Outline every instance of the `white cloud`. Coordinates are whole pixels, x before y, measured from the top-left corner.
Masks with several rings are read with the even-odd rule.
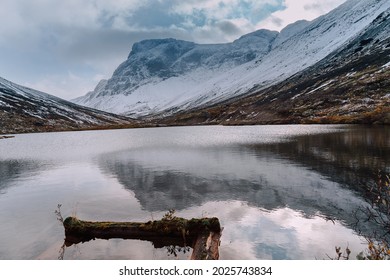
[[[285,0],[286,9],[275,12],[271,15],[265,20],[257,25],[257,28],[262,28],[279,31],[287,25],[295,22],[301,19],[312,20],[330,11],[345,2],[347,0],[329,0],[325,1],[321,0],[300,0],[299,3],[295,0]]]
[[[179,1],[176,0],[172,8],[172,12],[192,17],[197,13],[201,13],[207,19],[205,19],[209,24],[215,22],[227,20],[246,20],[252,24],[256,24],[258,20],[271,12],[269,7],[281,8],[282,0],[249,0],[245,1],[239,0],[201,0]]]
[[[270,5],[277,6],[280,1],[274,0],[249,0],[245,1],[239,0],[191,0],[187,1],[174,1],[173,10],[177,13],[192,14],[196,10],[202,10],[206,11],[209,17],[221,18],[225,18],[231,14],[239,14],[244,2],[249,7],[253,10],[254,9],[259,9],[264,8],[264,6],[268,4]]]
[[[96,74],[92,77],[85,77],[79,76],[69,71],[66,75],[46,75],[41,79],[36,81],[30,82],[26,82],[24,85],[31,88],[57,96],[62,97],[66,97],[67,100],[78,97],[82,94],[86,93],[95,87],[99,81],[106,76],[102,74]]]

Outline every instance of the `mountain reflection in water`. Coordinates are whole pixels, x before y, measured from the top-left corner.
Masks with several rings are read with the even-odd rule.
[[[142,149],[106,154],[98,160],[100,168],[105,172],[114,176],[127,189],[133,192],[146,211],[164,211],[169,208],[181,210],[213,201],[222,201],[235,200],[245,202],[249,205],[270,211],[287,207],[309,217],[315,215],[341,221],[346,224],[354,224],[354,211],[363,204],[367,184],[375,180],[379,170],[388,172],[390,164],[390,134],[387,128],[378,127],[373,129],[353,129],[330,133],[299,136],[292,137],[286,142],[261,144],[250,144],[225,147],[194,147]]]
[[[368,222],[362,223],[356,229],[350,225],[355,222],[354,211],[366,203],[366,186],[376,180],[378,171],[390,173],[390,127],[339,126],[292,126],[214,127],[188,127],[34,134],[24,134],[0,143],[0,224],[0,259],[56,259],[65,234],[53,214],[57,204],[62,204],[63,216],[75,215],[85,220],[141,221],[159,219],[170,209],[175,209],[178,216],[186,218],[217,216],[224,228],[221,240],[220,259],[303,259],[326,258],[326,254],[332,255],[335,246],[350,247],[353,257],[366,247],[357,232],[367,233],[378,229]],[[167,248],[155,249],[150,242],[134,240],[97,240],[67,247],[63,254],[66,259],[186,259],[188,255],[167,256]]]

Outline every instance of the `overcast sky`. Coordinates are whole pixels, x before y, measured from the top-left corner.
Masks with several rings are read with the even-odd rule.
[[[1,0],[0,17],[0,77],[67,99],[83,95],[94,88],[100,79],[110,77],[117,66],[127,58],[133,43],[143,39],[164,38],[168,37],[193,41],[197,43],[219,43],[230,42],[247,33],[263,28],[279,31],[288,24],[300,19],[311,20],[330,11],[346,0],[145,0],[14,0]]]

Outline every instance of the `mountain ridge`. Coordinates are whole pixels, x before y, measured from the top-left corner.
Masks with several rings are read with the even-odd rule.
[[[0,77],[0,134],[55,131],[76,130],[111,128],[130,127],[140,126],[140,122],[124,116],[120,116],[90,108],[80,106],[52,95],[26,87],[17,84]]]
[[[339,123],[390,124],[390,35],[385,31],[390,30],[390,8],[379,15],[357,36],[346,45],[336,50],[314,65],[273,86],[255,91],[251,95],[211,106],[180,113],[160,119],[161,122],[178,125],[201,124],[222,124],[226,125],[249,124],[321,123]]]
[[[0,134],[34,132],[139,127],[162,125],[238,125],[316,123],[347,123],[390,124],[390,32],[390,2],[383,0],[349,0],[334,10],[312,21],[301,20],[287,26],[280,32],[261,29],[245,35],[230,43],[204,45],[172,38],[144,40],[133,45],[127,60],[120,64],[110,79],[100,81],[93,91],[75,100],[79,105],[48,94],[25,87],[0,78]]]
[[[137,117],[170,114],[214,105],[239,96],[248,95],[281,82],[317,63],[339,48],[349,43],[380,14],[390,8],[389,2],[382,0],[349,0],[331,12],[310,22],[299,21],[283,29],[280,33],[262,30],[243,36],[232,43],[211,45],[203,45],[182,41],[178,45],[184,44],[185,52],[177,51],[170,51],[169,43],[178,41],[173,39],[148,40],[142,44],[148,44],[154,52],[144,52],[149,60],[143,60],[136,56],[143,48],[138,48],[141,44],[135,44],[136,52],[131,51],[127,60],[120,65],[106,84],[85,96],[74,100],[76,103],[108,111]],[[167,68],[165,61],[172,52],[177,55]],[[241,53],[236,54],[234,47],[238,45]],[[257,40],[258,34],[264,34],[262,40]],[[165,49],[160,44],[169,42]],[[250,41],[240,45],[247,37]],[[158,70],[154,76],[153,67]],[[154,47],[161,46],[160,50]]]
[[[71,100],[81,105],[87,105],[95,99],[101,97],[118,95],[118,92],[125,96],[129,95],[140,87],[158,83],[168,79],[177,77],[186,72],[206,71],[211,72],[216,68],[222,67],[225,69],[230,69],[237,65],[240,65],[257,57],[266,54],[276,36],[276,32],[265,30],[259,30],[243,36],[231,43],[225,44],[211,44],[203,45],[185,41],[170,38],[166,39],[148,40],[144,40],[134,44],[132,49],[126,61],[120,64],[113,74],[112,78],[108,80],[105,84],[99,83],[95,90],[82,97]],[[103,99],[103,101],[94,103],[93,107],[103,109],[108,100]],[[198,82],[203,78],[188,77],[190,81]],[[263,43],[265,45],[262,50],[254,47]],[[117,110],[113,109],[108,111],[119,113],[123,113],[122,110]],[[134,104],[143,103],[142,100],[137,100]]]

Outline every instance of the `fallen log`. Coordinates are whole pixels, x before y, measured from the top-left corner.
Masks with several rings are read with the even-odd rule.
[[[99,222],[83,221],[73,217],[68,217],[63,222],[65,230],[65,245],[68,247],[74,244],[87,241],[98,238],[103,239],[119,238],[126,239],[138,239],[152,242],[155,248],[161,248],[167,246],[193,247],[193,251],[191,259],[218,259],[219,255],[219,240],[221,231],[221,227],[218,218],[187,219],[176,217],[143,223],[137,222]]]
[[[201,234],[198,237],[195,242],[193,246],[193,251],[190,259],[193,260],[218,260],[219,258],[219,247],[220,243],[221,231],[217,232],[212,232]]]

